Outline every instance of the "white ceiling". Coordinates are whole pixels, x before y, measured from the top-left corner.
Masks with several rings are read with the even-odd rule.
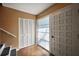
[[[31,14],[36,15],[43,11],[52,5],[54,4],[52,3],[3,3],[2,5],[6,7],[12,8],[20,11],[26,12]]]

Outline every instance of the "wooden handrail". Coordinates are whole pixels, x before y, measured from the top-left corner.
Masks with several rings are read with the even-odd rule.
[[[1,30],[10,35],[16,38],[17,37],[13,34],[9,32],[2,28],[0,28],[0,30]]]

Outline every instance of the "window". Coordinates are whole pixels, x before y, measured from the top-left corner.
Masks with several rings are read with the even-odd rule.
[[[47,17],[42,18],[37,21],[37,39],[38,39],[37,43],[41,46],[48,50],[49,50],[49,16],[45,16]]]

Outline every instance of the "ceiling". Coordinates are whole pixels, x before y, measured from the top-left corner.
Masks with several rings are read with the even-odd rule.
[[[2,5],[6,7],[12,8],[17,10],[29,13],[35,15],[37,15],[52,5],[55,5],[52,3],[3,3]]]

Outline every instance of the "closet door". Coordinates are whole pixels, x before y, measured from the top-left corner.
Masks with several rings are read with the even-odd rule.
[[[50,34],[51,38],[50,39],[50,52],[51,50],[52,54],[57,55],[59,55],[59,13],[55,12],[52,14],[50,14],[50,20],[49,20],[51,24],[50,25],[50,32],[51,30]]]
[[[49,35],[50,41],[49,39],[50,43],[49,48],[51,53],[55,55],[54,51],[55,53],[54,49],[55,51],[55,45],[54,47],[55,44],[54,39],[55,41],[54,32],[55,34],[54,27],[54,15],[50,14],[49,19]]]
[[[51,45],[50,43],[51,49],[50,49],[52,53],[52,54],[56,55],[67,56],[65,55],[69,56],[74,55],[79,55],[79,4],[73,4],[71,5],[70,5],[64,8],[57,11],[56,11],[50,15],[51,30],[51,35],[50,33],[51,36],[51,41],[50,39]],[[52,37],[53,35],[54,37],[53,39]]]
[[[58,16],[59,14],[59,55],[62,56],[60,55],[65,56],[66,54],[66,20],[65,13],[65,9],[63,9],[57,12],[59,12]]]
[[[54,54],[57,55],[59,54],[59,20],[58,16],[59,18],[58,14],[55,14],[54,17]]]
[[[65,28],[67,28],[65,30],[66,34],[65,32],[66,45],[66,54],[67,56],[76,55],[76,56],[79,55],[79,36],[78,38],[79,30],[79,25],[78,27],[79,21],[79,11],[78,13],[79,8],[79,4],[73,4],[71,5],[66,7],[65,10],[65,14],[66,24]],[[63,50],[63,52],[64,52],[64,51]]]

